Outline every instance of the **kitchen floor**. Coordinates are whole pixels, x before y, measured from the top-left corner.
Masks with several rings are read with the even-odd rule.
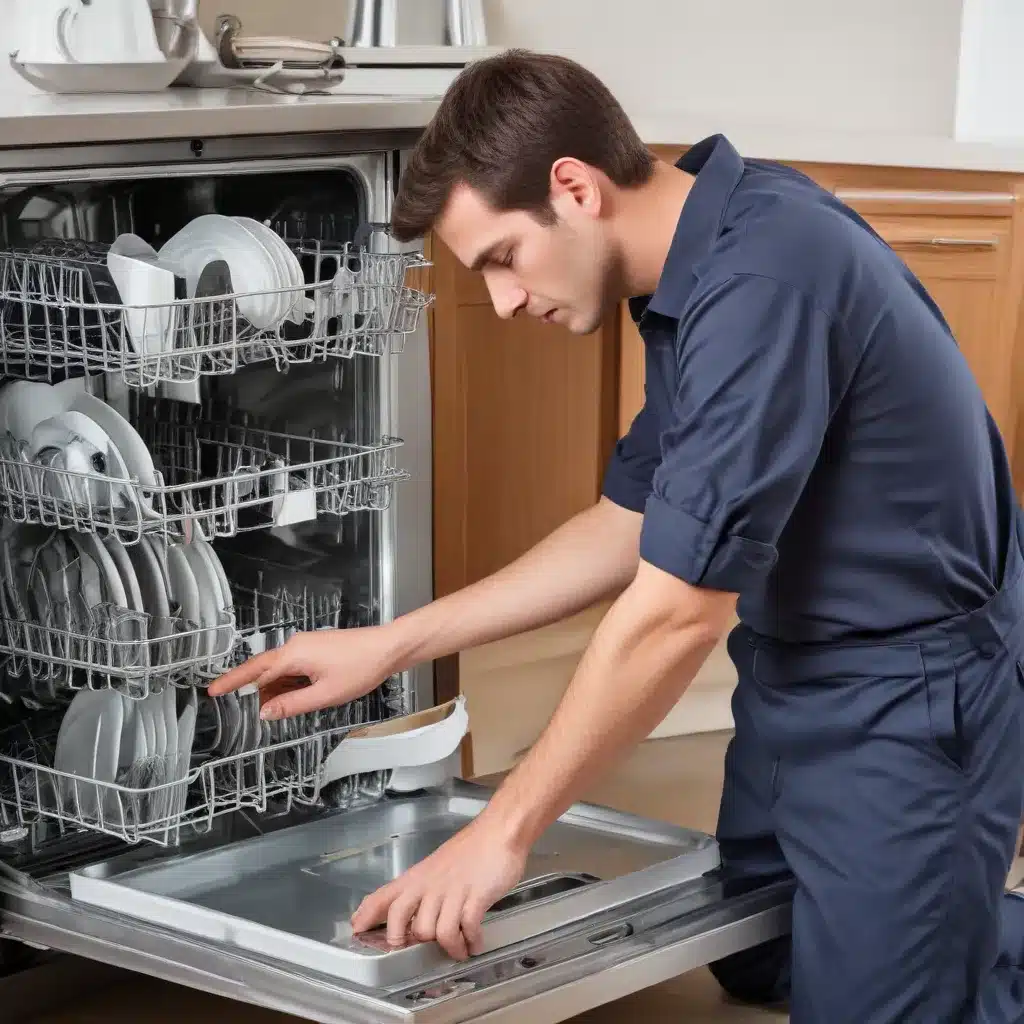
[[[648,741],[587,798],[619,809],[713,832],[721,789],[726,732]],[[27,1006],[15,1017],[4,1016],[8,1024],[134,1024],[141,1019],[151,1024],[176,1024],[184,1018],[192,1023],[243,1024],[295,1024],[298,1019],[142,977],[124,974],[87,999],[76,999],[73,1007],[39,1014]],[[630,1018],[656,1024],[684,1021],[694,1024],[779,1024],[789,1019],[785,1013],[734,1005],[725,1000],[708,972],[703,969],[574,1018],[575,1024],[617,1024]],[[1024,864],[1016,862],[1014,880],[1024,874]]]

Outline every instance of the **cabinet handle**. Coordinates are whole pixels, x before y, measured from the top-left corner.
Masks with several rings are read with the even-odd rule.
[[[1010,193],[988,192],[958,192],[954,191],[898,190],[847,188],[838,188],[833,192],[836,197],[845,202],[870,202],[964,204],[976,205],[981,204],[1001,205],[1015,202],[1015,196]]]
[[[888,243],[894,247],[910,245],[936,247],[959,248],[975,248],[996,249],[999,244],[999,239],[990,237],[986,238],[954,237],[939,237],[899,238],[893,239]]]

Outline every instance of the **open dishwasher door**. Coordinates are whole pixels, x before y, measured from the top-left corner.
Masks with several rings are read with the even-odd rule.
[[[16,885],[0,880],[7,897],[3,927],[12,936],[318,1021],[359,1024],[405,1021],[447,1022],[521,1020],[527,1012],[532,1023],[557,1022],[785,933],[789,930],[791,886],[785,883],[738,891],[719,869],[717,846],[710,836],[588,805],[575,805],[536,844],[521,885],[492,908],[484,923],[486,952],[464,964],[449,960],[434,942],[390,951],[379,933],[353,937],[348,918],[363,897],[424,857],[484,809],[489,791],[460,781],[220,846],[151,858],[137,850],[42,885]]]

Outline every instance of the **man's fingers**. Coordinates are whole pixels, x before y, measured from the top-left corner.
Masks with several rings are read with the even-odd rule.
[[[398,892],[395,881],[384,886],[365,897],[351,918],[350,922],[354,932],[358,934],[369,930],[383,923],[387,920],[388,911]]]
[[[418,888],[412,888],[397,897],[391,905],[387,913],[387,941],[391,947],[400,948],[407,945],[411,922],[418,909],[420,901],[420,893]]]
[[[483,952],[483,941],[482,922],[491,902],[487,900],[482,900],[478,897],[473,897],[467,900],[463,908],[461,923],[461,931],[471,955],[478,955]]]
[[[220,696],[254,683],[263,686],[277,679],[287,666],[287,660],[283,655],[283,649],[275,649],[255,656],[221,676],[210,684],[207,691],[210,696]]]
[[[317,685],[313,684],[276,696],[261,707],[260,716],[265,720],[273,720],[292,717],[325,708],[335,702],[329,695],[325,695]]]
[[[465,895],[464,891],[460,887],[454,889],[446,896],[437,922],[436,933],[436,940],[452,958],[460,961],[468,958],[468,948],[461,927]]]
[[[443,893],[435,887],[424,894],[420,902],[419,908],[411,925],[411,930],[415,938],[423,942],[432,941],[435,937],[438,918],[442,905]]]

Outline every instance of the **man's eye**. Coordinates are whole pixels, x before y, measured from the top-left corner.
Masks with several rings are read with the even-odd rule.
[[[502,260],[501,262],[503,266],[510,268],[512,267],[514,259],[514,251],[510,250]]]

